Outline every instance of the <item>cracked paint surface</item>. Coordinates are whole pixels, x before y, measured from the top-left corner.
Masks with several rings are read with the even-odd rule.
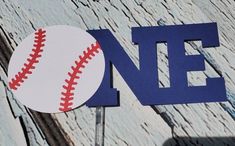
[[[143,107],[130,90],[115,68],[113,69],[114,86],[120,90],[120,99],[121,107],[111,108],[106,108],[105,119],[105,133],[104,135],[105,145],[161,145],[167,140],[173,138],[172,144],[183,142],[178,140],[177,137],[235,137],[235,124],[234,120],[235,116],[235,65],[234,61],[235,55],[235,33],[234,29],[235,19],[235,3],[229,0],[221,1],[201,1],[191,0],[186,2],[182,0],[176,1],[161,0],[155,1],[148,0],[144,1],[136,0],[112,0],[108,1],[76,0],[67,1],[59,0],[53,0],[45,2],[35,0],[31,1],[24,0],[20,1],[9,0],[7,1],[0,1],[0,22],[1,34],[5,36],[5,40],[9,45],[9,49],[1,48],[5,54],[1,53],[0,57],[3,68],[7,68],[7,64],[12,50],[21,40],[37,28],[43,26],[59,24],[63,24],[75,26],[85,29],[96,29],[105,28],[110,29],[115,36],[124,48],[134,63],[138,66],[138,47],[131,44],[131,32],[130,28],[140,26],[183,24],[211,22],[217,22],[219,31],[220,47],[209,49],[202,49],[200,42],[186,42],[186,48],[189,54],[198,53],[203,54],[206,58],[206,71],[195,74],[190,73],[190,84],[202,84],[206,77],[213,77],[222,76],[225,78],[227,91],[229,102],[221,103],[191,104],[148,107]],[[95,142],[95,118],[96,112],[94,108],[83,107],[66,113],[56,114],[52,114],[50,118],[47,116],[42,117],[40,124],[36,125],[33,121],[37,115],[32,116],[28,110],[11,98],[9,98],[13,111],[13,115],[23,116],[23,122],[26,127],[29,141],[32,145],[43,145],[49,138],[50,146],[56,141],[56,137],[64,137],[70,145],[93,145]],[[160,54],[161,63],[158,69],[163,75],[160,81],[162,86],[167,86],[169,83],[166,71],[167,65],[167,55],[163,50]],[[42,131],[51,120],[59,130],[52,131],[45,136]],[[235,143],[233,139],[228,140],[224,139],[223,143]],[[217,140],[212,138],[207,140],[210,143],[214,144]],[[6,94],[1,92],[1,97],[5,98],[10,92]],[[7,86],[1,85],[1,91]],[[1,77],[6,75],[1,71]]]

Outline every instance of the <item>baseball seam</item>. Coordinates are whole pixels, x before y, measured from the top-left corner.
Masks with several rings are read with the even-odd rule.
[[[28,58],[27,59],[26,63],[24,63],[23,67],[22,67],[20,72],[18,72],[15,76],[15,78],[12,78],[10,82],[9,83],[9,87],[14,90],[18,90],[16,89],[23,83],[25,79],[27,79],[29,74],[32,74],[32,70],[35,69],[35,65],[39,62],[39,57],[40,59],[41,55],[40,53],[44,51],[43,50],[42,48],[46,45],[42,42],[44,42],[46,41],[45,36],[46,38],[46,31],[41,29],[39,29],[35,32],[34,41],[32,52],[33,53],[30,53]]]
[[[79,74],[82,74],[81,68],[82,69],[86,67],[85,64],[88,64],[89,61],[87,60],[91,60],[95,55],[99,53],[100,46],[98,42],[97,42],[93,44],[84,51],[83,50],[83,55],[80,55],[78,60],[75,61],[75,65],[71,66],[72,71],[68,72],[69,78],[70,79],[65,79],[65,84],[61,87],[66,91],[61,92],[61,100],[59,110],[64,112],[72,109],[73,102],[72,101],[74,97],[73,89],[74,91],[75,89],[74,85],[77,85],[76,79],[78,79],[80,78]]]

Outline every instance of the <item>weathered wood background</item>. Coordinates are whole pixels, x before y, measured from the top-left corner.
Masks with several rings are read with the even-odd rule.
[[[0,146],[22,146],[26,145],[35,146],[58,146],[62,145],[67,146],[73,146],[102,144],[102,136],[104,139],[104,145],[117,145],[121,146],[125,145],[138,146],[166,145],[170,144],[175,145],[198,145],[202,143],[209,145],[235,145],[235,34],[235,2],[230,0],[126,0],[22,0],[0,0],[0,111]],[[220,47],[208,49],[202,49],[199,42],[186,42],[187,53],[192,54],[202,53],[206,58],[206,71],[189,73],[189,84],[196,85],[205,83],[205,78],[222,76],[225,77],[228,102],[218,103],[192,104],[159,106],[142,106],[130,90],[115,68],[113,69],[114,82],[114,86],[120,90],[120,107],[110,108],[105,108],[105,118],[100,109],[88,108],[84,106],[80,108],[66,113],[54,114],[46,114],[35,112],[26,108],[14,99],[13,95],[7,86],[7,78],[6,71],[10,57],[14,49],[23,39],[37,28],[52,25],[70,25],[79,27],[83,29],[95,29],[106,28],[111,30],[133,61],[138,67],[138,47],[133,45],[131,41],[131,27],[140,26],[152,26],[178,24],[204,23],[205,22],[217,22],[219,31]],[[158,55],[161,57],[159,70],[161,78],[161,86],[168,86],[167,61],[165,45],[161,44],[158,49]],[[104,134],[102,131],[102,123],[99,123],[99,119],[104,119]],[[95,133],[101,134],[96,140]]]

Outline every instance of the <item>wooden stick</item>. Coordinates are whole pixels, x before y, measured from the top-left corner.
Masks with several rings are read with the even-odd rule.
[[[97,107],[96,110],[96,121],[95,136],[95,146],[104,146],[104,137],[105,121],[105,107]]]

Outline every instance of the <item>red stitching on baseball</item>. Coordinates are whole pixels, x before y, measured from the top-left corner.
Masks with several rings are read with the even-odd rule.
[[[35,64],[36,64],[40,61],[38,60],[41,56],[41,54],[39,53],[43,52],[43,48],[45,44],[42,43],[45,42],[46,32],[45,30],[40,29],[35,32],[34,42],[33,46],[35,47],[32,50],[32,52],[27,59],[26,63],[24,63],[24,65],[21,69],[21,71],[16,74],[14,79],[13,77],[9,83],[9,87],[14,90],[18,90],[16,89],[23,83],[25,79],[27,79],[29,74],[32,74],[32,70],[35,69]]]
[[[75,89],[74,86],[75,85],[77,85],[77,83],[75,80],[80,78],[79,74],[83,74],[82,73],[81,69],[86,67],[85,66],[84,64],[88,64],[88,60],[90,60],[98,53],[99,53],[100,46],[98,42],[95,42],[97,43],[91,45],[91,47],[88,47],[86,51],[83,51],[83,56],[80,55],[78,60],[75,61],[75,65],[73,66],[71,66],[72,71],[70,72],[68,72],[69,78],[70,79],[65,79],[65,85],[62,86],[65,91],[61,92],[62,95],[60,105],[61,106],[59,109],[59,110],[64,112],[72,109],[71,107],[73,103],[72,101],[74,97],[72,96],[74,95],[73,90]]]

